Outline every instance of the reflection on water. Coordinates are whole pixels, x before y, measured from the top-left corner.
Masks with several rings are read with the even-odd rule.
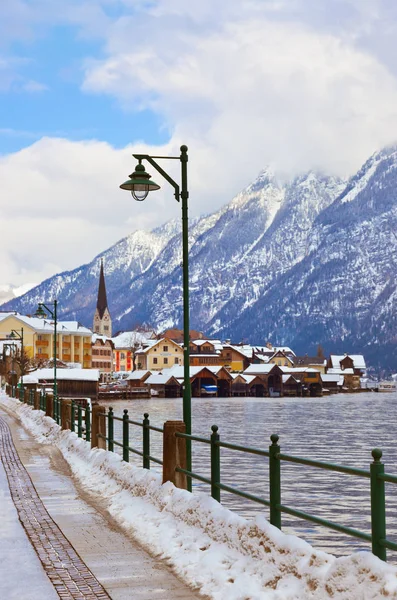
[[[192,400],[193,434],[209,437],[211,424],[218,424],[221,440],[264,449],[269,447],[271,433],[279,433],[282,453],[352,466],[369,470],[372,448],[382,448],[386,473],[397,474],[397,450],[396,429],[397,393],[364,393],[351,395],[345,394],[322,398],[196,398]],[[370,534],[370,480],[290,463],[282,462],[281,469],[282,503],[289,506]],[[268,499],[268,459],[221,448],[221,482]],[[340,555],[350,553],[354,550],[369,550],[369,545],[364,541],[282,514],[283,532],[297,534],[318,548]],[[151,424],[161,426],[165,420],[182,419],[182,399],[127,400],[112,402],[115,414],[121,416],[123,408],[127,408],[131,419],[142,419],[144,411],[149,413]],[[244,516],[250,517],[263,513],[268,518],[268,509],[243,498],[222,492],[222,504]],[[397,542],[397,485],[386,483],[387,533],[389,539]],[[193,443],[193,471],[206,476],[210,474],[209,445]],[[151,455],[161,458],[162,448],[162,435],[151,431]],[[141,449],[142,430],[131,426],[131,446]],[[194,487],[209,494],[209,485],[195,482]],[[115,422],[116,439],[121,439],[121,423]],[[388,560],[397,562],[397,553],[388,551]],[[130,461],[141,466],[141,458],[131,455]]]

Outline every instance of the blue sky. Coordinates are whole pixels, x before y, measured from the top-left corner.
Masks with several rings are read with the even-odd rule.
[[[0,5],[0,178],[2,189],[0,208],[2,220],[0,286],[36,283],[62,270],[75,268],[137,228],[150,229],[171,218],[179,218],[179,208],[166,186],[143,205],[134,205],[118,186],[133,168],[132,151],[175,155],[183,142],[189,146],[190,214],[214,211],[228,201],[270,163],[286,178],[311,169],[348,177],[378,148],[397,141],[397,63],[395,44],[397,29],[397,7],[394,0],[195,0],[63,0],[14,0]]]

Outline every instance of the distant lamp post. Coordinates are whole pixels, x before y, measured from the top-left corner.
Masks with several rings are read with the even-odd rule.
[[[53,368],[54,372],[53,393],[54,400],[58,399],[57,398],[57,338],[57,300],[54,300],[51,304],[53,308],[51,309],[44,303],[39,303],[37,310],[34,316],[43,319],[47,317],[47,312],[52,317],[54,324],[53,354]]]
[[[135,200],[142,201],[146,198],[149,192],[160,189],[159,185],[152,180],[142,164],[142,160],[146,160],[174,189],[174,195],[177,202],[181,200],[182,216],[183,296],[184,365],[183,419],[186,426],[186,433],[191,434],[191,390],[189,362],[190,364],[189,339],[189,281],[188,258],[188,196],[187,175],[188,149],[186,145],[181,145],[181,156],[150,156],[146,154],[132,154],[138,161],[135,171],[130,175],[128,180],[121,184],[120,188],[131,192]],[[181,185],[179,186],[163,168],[154,159],[179,160],[181,164]],[[191,440],[186,439],[187,467],[190,472],[192,465],[191,456]],[[188,478],[189,489],[191,489],[191,479]]]
[[[16,330],[12,329],[9,337],[14,340],[19,339],[21,342],[20,362],[21,380],[21,385],[22,395],[24,392],[24,381],[23,383],[24,371],[23,365],[24,357],[24,346],[23,327],[21,327],[20,333]]]

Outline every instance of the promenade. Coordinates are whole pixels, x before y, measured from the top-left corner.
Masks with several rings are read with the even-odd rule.
[[[140,600],[190,600],[201,597],[179,580],[164,562],[149,555],[113,521],[106,511],[99,495],[95,497],[86,493],[72,476],[69,466],[55,446],[40,444],[9,414],[0,407],[0,498],[2,509],[2,518],[0,526],[0,596],[2,600],[51,600],[55,598],[79,600],[87,599]]]

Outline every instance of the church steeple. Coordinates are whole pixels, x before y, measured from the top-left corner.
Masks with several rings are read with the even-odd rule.
[[[103,259],[101,259],[100,273],[98,290],[97,305],[94,317],[93,326],[94,333],[110,337],[112,336],[112,326],[110,314],[108,307],[104,272],[103,263]]]

